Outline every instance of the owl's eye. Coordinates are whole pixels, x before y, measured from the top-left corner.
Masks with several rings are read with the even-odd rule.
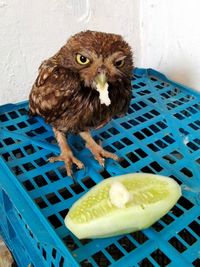
[[[90,61],[88,58],[80,54],[77,54],[76,56],[76,60],[78,64],[83,65],[85,65],[89,63]]]
[[[124,59],[120,60],[119,60],[115,62],[115,66],[118,68],[120,68],[124,65],[125,61]]]

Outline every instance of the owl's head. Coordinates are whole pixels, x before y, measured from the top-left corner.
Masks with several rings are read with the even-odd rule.
[[[122,36],[114,34],[100,32],[90,31],[84,31],[86,32],[81,32],[71,37],[66,44],[62,49],[63,55],[65,55],[64,60],[64,65],[79,74],[81,80],[85,86],[90,87],[96,89],[98,83],[103,87],[106,83],[110,84],[122,81],[124,79],[130,80],[132,73],[133,65],[131,47],[123,40]]]

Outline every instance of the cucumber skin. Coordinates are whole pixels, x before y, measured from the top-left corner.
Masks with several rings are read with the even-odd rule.
[[[176,203],[182,194],[181,189],[177,182],[171,178],[157,175],[142,173],[137,173],[135,174],[128,174],[120,176],[109,178],[96,185],[89,191],[77,201],[74,203],[71,209],[77,205],[90,194],[90,192],[97,190],[104,184],[113,182],[113,178],[117,181],[122,181],[127,178],[129,179],[140,176],[141,179],[150,176],[155,178],[155,179],[167,181],[166,185],[169,189],[170,194],[167,198],[161,201],[151,204],[146,205],[143,209],[140,205],[128,208],[120,208],[116,211],[111,214],[101,217],[86,223],[80,223],[82,224],[74,223],[70,216],[70,211],[69,212],[65,219],[65,224],[70,231],[80,239],[89,238],[102,238],[114,236],[128,233],[137,231],[148,228],[167,213]]]

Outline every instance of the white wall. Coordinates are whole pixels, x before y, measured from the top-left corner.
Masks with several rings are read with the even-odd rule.
[[[138,20],[134,23],[133,14],[138,11],[134,8],[134,1],[128,0],[72,0],[0,0],[0,104],[11,102],[18,102],[27,98],[32,85],[36,77],[38,67],[42,60],[51,56],[63,45],[70,35],[85,29],[91,29],[118,33],[122,34],[134,47],[134,36],[138,35],[134,31],[134,24],[137,25]]]
[[[140,19],[141,49],[140,66],[155,68],[166,74],[175,80],[194,88],[200,91],[200,0],[140,0]]]
[[[36,77],[38,67],[42,60],[49,57],[57,51],[65,42],[69,36],[81,30],[90,29],[119,33],[123,35],[133,48],[135,65],[143,67],[153,67],[169,75],[173,78],[200,90],[200,52],[199,48],[200,40],[200,15],[199,17],[200,4],[200,0],[81,0],[0,0],[0,104],[11,102],[17,102],[27,99],[32,84]]]

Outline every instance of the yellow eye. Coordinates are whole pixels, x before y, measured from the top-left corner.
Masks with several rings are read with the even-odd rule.
[[[124,59],[120,60],[119,60],[115,62],[115,66],[118,68],[122,67],[124,65],[125,61]]]
[[[80,54],[77,54],[76,56],[76,60],[78,64],[83,65],[85,65],[89,63],[90,61],[88,58]]]

